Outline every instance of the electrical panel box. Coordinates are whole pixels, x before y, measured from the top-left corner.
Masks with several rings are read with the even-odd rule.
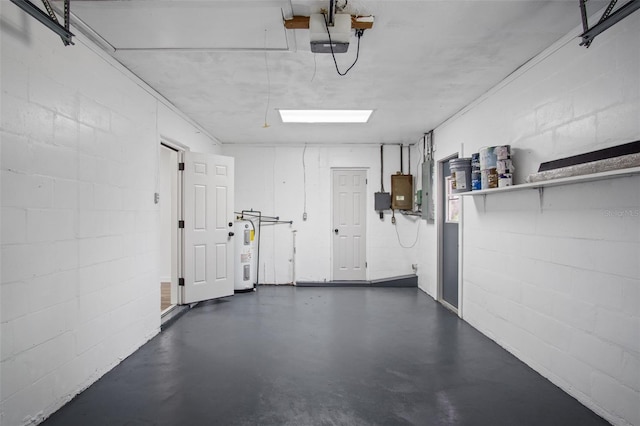
[[[391,205],[393,210],[413,210],[413,197],[414,193],[413,188],[413,176],[411,175],[396,174],[391,176],[391,199],[392,197]]]
[[[422,200],[423,198],[422,207],[422,219],[424,219],[431,223],[434,221],[433,185],[432,175],[433,169],[433,160],[428,160],[422,163]]]
[[[374,195],[374,206],[376,211],[383,211],[391,209],[391,194],[387,192],[376,192]]]

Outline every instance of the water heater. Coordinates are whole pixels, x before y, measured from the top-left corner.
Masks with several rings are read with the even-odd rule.
[[[240,291],[253,290],[256,276],[255,241],[255,229],[252,222],[248,220],[239,220],[235,222],[235,257],[234,266],[235,270],[234,291]]]
[[[413,175],[405,175],[400,173],[391,176],[391,208],[395,210],[413,210]]]

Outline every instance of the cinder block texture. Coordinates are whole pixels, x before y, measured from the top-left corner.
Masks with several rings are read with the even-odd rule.
[[[100,49],[78,36],[75,46],[64,48],[60,39],[9,2],[0,2],[1,30],[1,184],[2,280],[0,286],[0,377],[0,424],[9,426],[37,424],[135,350],[157,332],[160,324],[159,299],[158,211],[151,195],[158,190],[156,177],[160,134],[201,152],[218,153],[218,144],[178,113],[161,103],[161,99],[113,60],[99,54]]]
[[[485,201],[464,197],[463,315],[465,319],[592,409],[616,425],[640,424],[640,393],[638,363],[640,339],[640,175],[630,177],[548,188],[542,193],[527,191],[488,195]],[[565,157],[640,139],[640,52],[637,41],[640,36],[640,15],[634,14],[599,36],[589,49],[579,46],[575,39],[565,39],[491,91],[466,111],[438,128],[435,133],[439,155],[457,151],[463,141],[465,157],[485,146],[511,144],[516,171],[516,183],[522,183],[527,175],[536,171],[540,162]]]

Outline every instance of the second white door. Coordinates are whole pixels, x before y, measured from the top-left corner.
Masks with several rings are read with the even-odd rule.
[[[337,169],[332,172],[333,193],[333,280],[352,280],[357,281],[366,280],[366,170],[347,170]]]

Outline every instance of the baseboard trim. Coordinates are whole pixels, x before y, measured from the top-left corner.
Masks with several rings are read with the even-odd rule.
[[[365,281],[298,281],[295,286],[302,287],[384,287],[409,288],[418,287],[418,282],[417,275],[412,274],[408,275]]]
[[[191,308],[186,305],[175,305],[163,315],[161,317],[161,330],[164,330],[170,326],[179,318],[187,312]]]

